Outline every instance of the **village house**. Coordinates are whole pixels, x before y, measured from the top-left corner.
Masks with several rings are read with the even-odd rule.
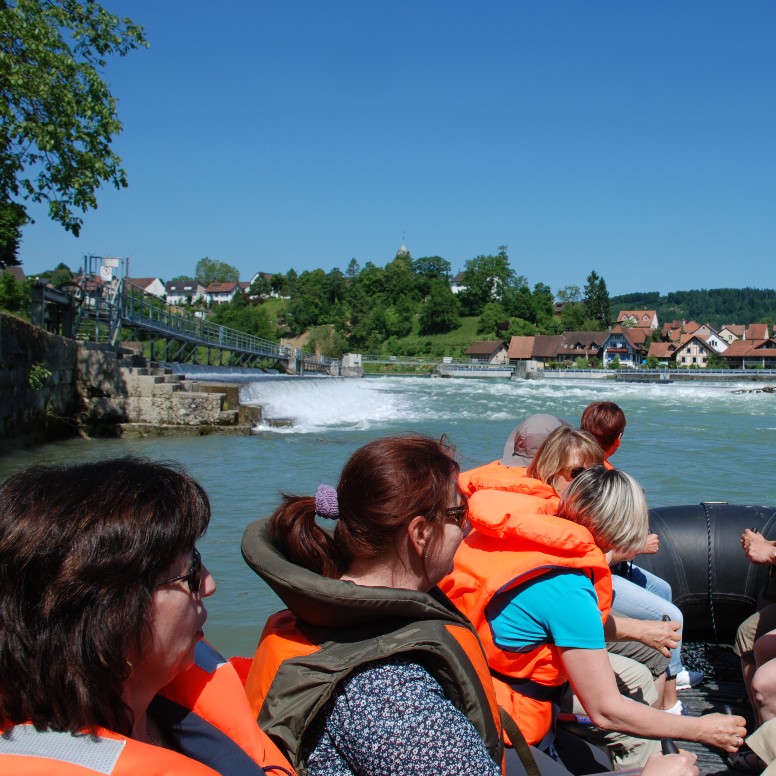
[[[460,272],[451,279],[450,284],[450,288],[453,294],[457,294],[461,292],[466,290],[467,286],[463,285],[464,272]]]
[[[145,293],[152,295],[165,301],[167,292],[166,288],[163,282],[160,278],[126,278],[125,285],[139,289]]]
[[[675,351],[674,356],[677,366],[683,366],[703,368],[707,366],[708,360],[716,351],[699,335],[693,334],[685,337]]]
[[[655,310],[621,310],[616,319],[616,324],[625,327],[629,327],[653,329],[658,328],[658,318]]]
[[[737,340],[731,343],[725,352],[723,358],[730,368],[744,369],[749,368],[776,368],[776,339],[771,339],[754,341],[748,340]]]
[[[720,337],[730,344],[735,341],[744,339],[746,331],[746,327],[743,325],[733,324],[729,324],[722,327],[718,333]]]
[[[617,358],[621,366],[632,367],[638,367],[646,360],[648,347],[646,344],[651,328],[630,328],[617,325],[612,329],[602,346],[602,360],[605,367],[610,364]]]
[[[242,289],[239,282],[228,282],[224,283],[211,283],[205,288],[204,295],[205,301],[209,304],[218,304],[231,302],[238,293],[242,293]]]
[[[205,287],[195,280],[189,281],[169,282],[166,286],[166,300],[168,304],[173,305],[192,304],[200,300],[204,295],[205,291]]]
[[[508,362],[507,347],[503,341],[498,340],[496,341],[481,341],[475,342],[465,351],[465,355],[469,357],[472,363],[480,363],[494,365],[500,365]]]

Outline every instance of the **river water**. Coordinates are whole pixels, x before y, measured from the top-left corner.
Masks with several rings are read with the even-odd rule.
[[[758,388],[756,383],[669,385],[622,384],[606,380],[576,381],[528,381],[378,377],[359,380],[331,379],[265,379],[243,388],[244,400],[263,405],[267,416],[294,419],[292,429],[264,429],[250,437],[220,436],[123,440],[72,440],[0,456],[0,479],[33,462],[83,460],[131,453],[156,459],[180,461],[208,489],[214,515],[208,533],[199,546],[204,560],[216,578],[219,590],[208,602],[207,637],[225,654],[252,654],[266,616],[280,607],[280,602],[246,566],[240,554],[240,538],[247,523],[272,511],[281,491],[311,495],[321,481],[336,485],[341,466],[353,449],[378,436],[419,431],[437,437],[445,434],[457,449],[462,468],[471,468],[499,457],[512,426],[531,413],[547,412],[577,423],[584,406],[595,400],[613,400],[622,407],[629,422],[614,463],[641,481],[651,506],[691,504],[706,500],[747,504],[776,505],[773,457],[776,452],[776,394],[733,392]]]

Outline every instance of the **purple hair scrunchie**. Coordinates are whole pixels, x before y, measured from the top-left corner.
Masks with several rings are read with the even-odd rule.
[[[339,518],[339,511],[337,491],[334,487],[326,484],[320,484],[317,489],[315,497],[315,510],[318,515],[322,517],[334,519]]]

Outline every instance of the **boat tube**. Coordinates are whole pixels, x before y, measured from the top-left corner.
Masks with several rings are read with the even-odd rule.
[[[745,528],[755,529],[767,537],[776,537],[776,509],[768,506],[735,505],[724,502],[704,502],[696,505],[655,508],[650,510],[650,530],[660,537],[660,551],[651,555],[640,555],[634,560],[635,564],[665,579],[672,586],[673,602],[684,612],[684,641],[706,641],[731,645],[739,624],[756,610],[758,596],[766,584],[771,566],[751,564],[741,550],[740,537]]]

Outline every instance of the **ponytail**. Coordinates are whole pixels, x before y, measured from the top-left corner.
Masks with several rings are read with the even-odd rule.
[[[316,522],[316,498],[295,496],[283,494],[283,503],[270,517],[271,539],[289,560],[323,576],[334,578],[340,577],[347,569],[348,564],[331,535]]]

